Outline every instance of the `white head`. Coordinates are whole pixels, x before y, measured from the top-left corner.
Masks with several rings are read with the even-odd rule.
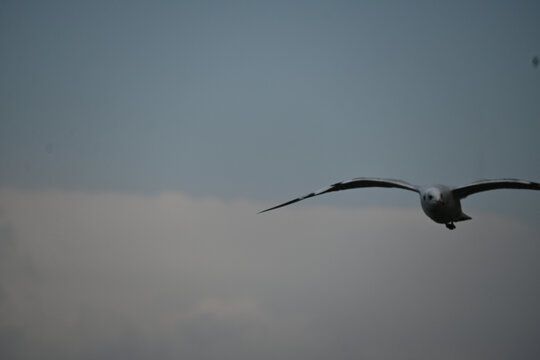
[[[443,205],[445,201],[444,196],[440,189],[435,187],[432,187],[427,189],[421,193],[421,200],[423,205],[431,207],[437,207]]]

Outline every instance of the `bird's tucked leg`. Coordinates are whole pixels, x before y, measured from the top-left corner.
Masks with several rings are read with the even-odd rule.
[[[450,230],[452,230],[456,228],[456,227],[453,222],[448,222],[450,223],[446,223],[445,226]]]

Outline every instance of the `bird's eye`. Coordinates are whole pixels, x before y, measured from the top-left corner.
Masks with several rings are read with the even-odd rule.
[[[430,201],[433,197],[431,194],[427,196],[429,197]]]

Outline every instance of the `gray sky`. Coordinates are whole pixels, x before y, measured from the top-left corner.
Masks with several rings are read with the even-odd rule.
[[[278,212],[255,216],[256,211],[341,180],[359,176],[393,177],[417,184],[441,183],[459,185],[485,178],[512,177],[540,181],[540,73],[530,62],[540,51],[540,4],[536,1],[226,1],[1,1],[0,14],[0,350],[12,358],[29,359],[47,352],[51,359],[176,358],[208,359],[299,358],[532,359],[540,357],[540,295],[537,284],[540,229],[539,193],[523,191],[495,191],[465,199],[463,210],[474,218],[451,232],[425,218],[413,193],[385,189],[349,191],[316,198]]]

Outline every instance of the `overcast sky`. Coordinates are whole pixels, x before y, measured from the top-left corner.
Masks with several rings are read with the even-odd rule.
[[[472,219],[451,232],[422,215],[416,194],[392,189],[369,189],[330,194],[265,215],[254,215],[261,209],[351,177],[368,176],[399,178],[415,184],[443,183],[456,186],[485,178],[512,177],[540,181],[540,71],[532,66],[532,56],[540,54],[540,2],[527,1],[1,1],[0,6],[0,358],[105,359],[129,358],[242,359],[356,359],[538,359],[540,355],[540,262],[539,192],[502,190],[470,196],[462,204]]]

